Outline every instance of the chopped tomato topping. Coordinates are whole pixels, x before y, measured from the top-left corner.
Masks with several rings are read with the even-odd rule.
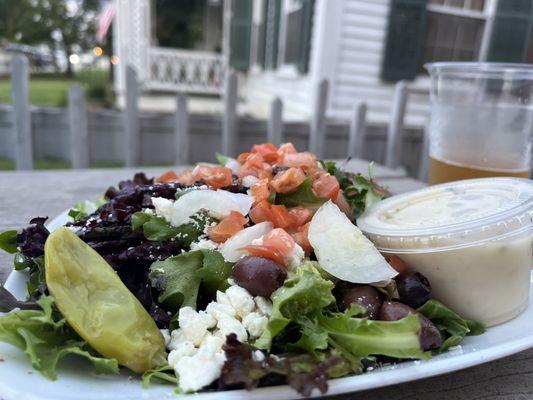
[[[277,228],[264,235],[262,241],[264,246],[277,249],[281,254],[286,254],[290,253],[293,249],[295,245],[295,241],[285,230],[280,228]]]
[[[397,255],[393,255],[388,261],[391,267],[395,270],[400,274],[404,274],[407,270],[407,266],[405,262],[398,256]]]
[[[249,152],[245,152],[238,155],[237,160],[239,163],[244,164],[244,163],[247,159],[251,153]]]
[[[243,167],[248,168],[256,168],[261,169],[263,166],[263,161],[264,163],[263,157],[261,154],[257,153],[251,153],[247,158],[244,164],[243,163]]]
[[[303,171],[299,168],[292,167],[284,171],[279,172],[272,180],[270,183],[271,187],[278,193],[290,193],[296,191],[300,184],[304,181],[306,177]]]
[[[270,259],[279,264],[280,266],[285,264],[283,256],[277,249],[271,247],[256,245],[249,245],[239,250],[245,251],[251,255]]]
[[[313,216],[313,212],[311,210],[301,206],[300,206],[289,209],[289,214],[291,215],[293,222],[294,227],[298,227],[310,221]]]
[[[232,184],[232,170],[228,168],[221,166],[198,165],[193,172],[196,179],[203,179],[206,183],[208,185],[214,188],[221,188]]]
[[[289,167],[302,167],[311,168],[316,167],[317,163],[317,157],[311,153],[307,152],[301,152],[299,153],[284,153],[283,157],[282,164]]]
[[[267,221],[272,221],[273,219],[270,203],[266,199],[257,204],[250,210],[249,215],[252,221],[256,224]]]
[[[329,174],[323,174],[316,179],[312,183],[313,190],[318,197],[322,198],[326,198],[335,199],[339,193],[340,187],[339,183],[336,177]]]
[[[272,217],[272,221],[275,227],[280,228],[286,228],[292,225],[293,221],[292,217],[284,205],[270,205],[270,209]]]
[[[297,229],[297,231],[291,234],[291,235],[296,243],[304,250],[307,255],[311,253],[313,249],[309,241],[308,236],[309,223],[306,223]]]
[[[269,186],[267,180],[263,180],[253,185],[250,190],[252,195],[254,198],[254,204],[261,202],[268,199],[270,195],[270,193]]]
[[[208,237],[213,241],[218,243],[222,243],[234,235],[238,232],[243,229],[247,222],[246,218],[240,213],[236,211],[231,211],[230,215],[221,220],[220,223],[215,226],[208,229]]]
[[[279,157],[276,146],[271,143],[266,143],[262,144],[258,144],[253,146],[252,149],[252,153],[259,153],[267,163],[273,163],[277,161]]]
[[[167,171],[157,178],[155,179],[155,183],[160,183],[173,182],[177,181],[178,177],[178,176],[173,170],[169,170]]]
[[[293,144],[289,142],[281,145],[278,150],[278,153],[283,154],[293,154],[297,153],[297,151]]]

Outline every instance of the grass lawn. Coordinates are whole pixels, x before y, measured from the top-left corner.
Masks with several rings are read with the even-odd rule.
[[[30,80],[30,102],[35,105],[56,106],[65,106],[67,102],[67,95],[69,87],[75,80],[61,79],[51,79],[35,78]],[[11,103],[11,84],[9,80],[0,80],[0,103]]]
[[[34,163],[34,168],[38,170],[61,169],[71,169],[70,161],[60,160],[36,160]],[[123,167],[124,164],[120,162],[97,162],[95,163],[91,163],[90,168],[118,168]],[[15,162],[10,160],[0,159],[0,171],[11,170],[15,170]]]

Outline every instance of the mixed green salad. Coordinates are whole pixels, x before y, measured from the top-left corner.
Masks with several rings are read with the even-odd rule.
[[[154,382],[172,384],[181,393],[288,384],[304,396],[327,391],[329,379],[364,373],[384,364],[416,359],[424,360],[460,344],[465,336],[484,333],[482,324],[461,317],[431,296],[431,283],[396,256],[386,260],[356,226],[357,218],[368,207],[389,194],[369,176],[344,172],[333,162],[322,162],[309,152],[298,152],[290,142],[277,147],[266,142],[235,158],[217,155],[221,165],[199,164],[195,168],[177,173],[170,171],[155,180],[140,173],[110,189],[96,202],[85,201],[71,208],[67,225],[50,232],[46,226],[47,218],[37,217],[24,230],[0,233],[0,248],[14,255],[14,268],[27,276],[27,299],[21,302],[3,287],[0,292],[0,340],[25,350],[34,368],[48,378],[56,380],[58,363],[65,355],[75,355],[92,363],[97,374],[117,374],[122,366],[140,375],[145,388]]]

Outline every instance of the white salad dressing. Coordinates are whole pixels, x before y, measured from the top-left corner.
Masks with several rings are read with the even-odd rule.
[[[398,254],[413,271],[419,271],[430,279],[435,297],[464,317],[479,320],[490,326],[512,319],[526,307],[528,299],[530,272],[533,262],[533,182],[527,179],[513,178],[487,178],[462,181],[440,185],[390,198],[371,207],[357,221],[360,228],[375,244],[383,254]]]

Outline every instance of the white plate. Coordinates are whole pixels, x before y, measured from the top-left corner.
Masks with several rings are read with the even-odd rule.
[[[258,399],[281,400],[302,398],[288,386],[282,386],[257,389],[249,392],[242,390],[223,392],[202,393],[192,396],[176,396],[172,385],[155,385],[145,390],[141,388],[139,379],[124,371],[119,376],[95,375],[88,363],[73,359],[64,360],[59,367],[57,382],[48,380],[34,370],[23,352],[7,344],[0,343],[0,355],[4,360],[0,365],[0,399],[5,400],[91,400],[95,399],[108,400],[120,400],[133,399],[156,400],[168,398],[185,398],[199,400],[246,399]],[[415,361],[402,363],[395,366],[382,368],[362,375],[343,378],[330,381],[328,395],[347,393],[376,388],[424,378],[459,370],[507,356],[529,348],[533,347],[533,301],[531,298],[527,309],[515,319],[507,323],[488,329],[484,335],[468,337],[464,340],[461,348],[436,357],[428,361]],[[6,283],[6,288],[20,298],[25,296],[25,275],[14,270]],[[64,224],[67,218],[66,213],[62,213],[48,224],[49,229],[54,229]]]

